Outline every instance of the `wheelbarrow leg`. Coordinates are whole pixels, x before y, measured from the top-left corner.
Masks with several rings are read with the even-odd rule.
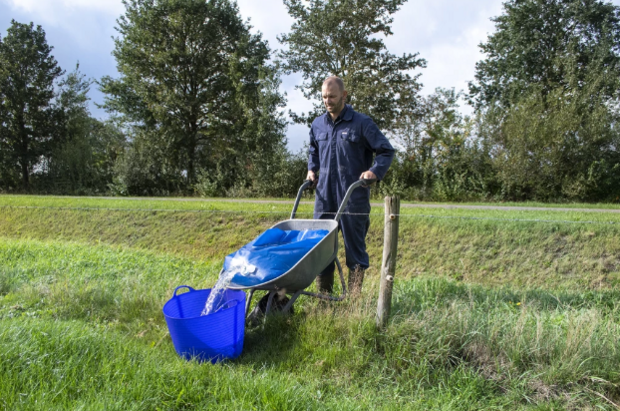
[[[289,301],[284,307],[282,310],[283,313],[286,313],[290,311],[291,309],[296,300],[303,292],[303,290],[299,290],[301,291],[298,291],[292,295]]]
[[[267,316],[269,313],[270,312],[274,297],[275,296],[277,292],[276,290],[271,290],[273,291],[269,291],[269,295],[268,299],[267,304],[264,315],[264,320],[266,320]]]
[[[257,290],[253,288],[251,289],[250,289],[248,298],[247,299],[246,307],[245,318],[247,319],[249,312],[251,303],[254,293]]]
[[[295,292],[287,303],[282,309],[283,314],[289,312],[300,295],[306,295],[325,300],[336,301],[341,301],[345,299],[347,294],[347,288],[342,267],[337,257],[335,260],[341,282],[342,290],[341,295],[337,297],[318,293],[312,293],[301,290]],[[278,290],[272,290],[268,292],[268,297],[263,319],[263,325],[266,321],[267,317],[271,310],[275,296],[278,292]],[[250,291],[246,308],[246,320],[248,316],[250,305],[255,289],[250,289]]]

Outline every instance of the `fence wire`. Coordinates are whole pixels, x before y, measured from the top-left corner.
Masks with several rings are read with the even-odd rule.
[[[158,213],[203,213],[248,214],[263,215],[267,214],[278,215],[285,215],[290,216],[291,211],[281,210],[242,210],[223,209],[219,210],[215,209],[189,209],[125,208],[87,207],[35,206],[24,206],[2,205],[0,209],[23,209],[46,210],[87,211],[133,212]],[[507,222],[520,223],[518,222],[531,223],[569,224],[592,225],[619,225],[620,221],[573,220],[538,219],[516,218],[483,217],[477,216],[438,215],[432,214],[405,214],[402,213],[394,215],[401,218],[412,218],[464,220]],[[379,217],[383,217],[385,213],[362,213],[342,212],[343,215]],[[296,217],[303,216],[314,216],[314,212],[296,212]],[[337,212],[323,212],[320,214],[335,215]]]

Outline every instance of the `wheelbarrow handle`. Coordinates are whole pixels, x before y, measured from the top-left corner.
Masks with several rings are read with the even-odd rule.
[[[314,183],[310,180],[305,180],[298,192],[294,205],[290,218],[290,219],[294,219],[304,190],[305,190],[313,184]]]
[[[336,214],[335,219],[337,221],[339,221],[341,216],[345,209],[349,199],[353,191],[360,186],[367,187],[371,185],[377,181],[377,179],[360,179],[354,183],[349,187],[341,204]],[[298,192],[290,218],[290,219],[294,219],[298,208],[303,191],[310,187],[314,186],[314,182],[310,180],[305,180]]]
[[[340,218],[344,211],[351,195],[353,191],[359,187],[367,187],[371,185],[377,181],[377,179],[360,179],[354,183],[349,187],[341,204],[338,210],[334,219],[339,222]]]
[[[374,179],[361,179],[359,180],[363,182],[362,186],[364,187],[368,187],[376,182],[377,182],[377,178],[372,178]]]

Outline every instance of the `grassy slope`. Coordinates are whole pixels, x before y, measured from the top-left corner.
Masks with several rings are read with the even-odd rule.
[[[620,275],[618,231],[620,227],[620,214],[578,212],[432,209],[403,209],[401,222],[399,276],[441,275],[489,285],[546,286],[561,288],[584,286],[595,288],[616,287]],[[288,218],[290,206],[285,204],[229,203],[167,201],[105,200],[98,199],[78,200],[33,197],[28,199],[31,208],[5,207],[17,197],[0,196],[0,228],[2,235],[13,238],[58,239],[96,244],[102,243],[151,250],[202,259],[221,259],[279,220]],[[369,275],[376,275],[382,252],[382,217],[380,209],[375,209],[368,240],[369,253],[374,264]],[[308,218],[312,207],[300,206],[299,216]]]
[[[620,219],[616,216],[580,213],[449,210],[403,210],[411,215],[402,218],[395,314],[389,328],[381,334],[374,330],[373,317],[382,239],[382,218],[373,216],[368,246],[373,264],[363,300],[326,307],[306,298],[293,318],[271,320],[264,329],[248,330],[243,357],[222,367],[185,363],[175,357],[160,310],[174,287],[185,282],[200,289],[214,284],[223,257],[274,223],[286,217],[287,205],[208,203],[216,212],[197,212],[204,203],[165,202],[172,211],[145,211],[154,208],[148,201],[88,200],[91,210],[74,209],[87,206],[77,200],[28,198],[29,206],[50,208],[3,208],[0,213],[0,408],[13,409],[231,409],[516,409],[550,409],[608,407],[620,397],[618,313],[618,225],[602,223]],[[597,224],[511,221],[516,219],[593,221]],[[6,197],[0,197],[0,206],[7,205]]]

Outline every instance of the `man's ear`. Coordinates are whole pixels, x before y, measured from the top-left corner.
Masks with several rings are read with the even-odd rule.
[[[343,97],[345,101],[347,101],[348,93],[346,90],[344,91],[343,92]]]

